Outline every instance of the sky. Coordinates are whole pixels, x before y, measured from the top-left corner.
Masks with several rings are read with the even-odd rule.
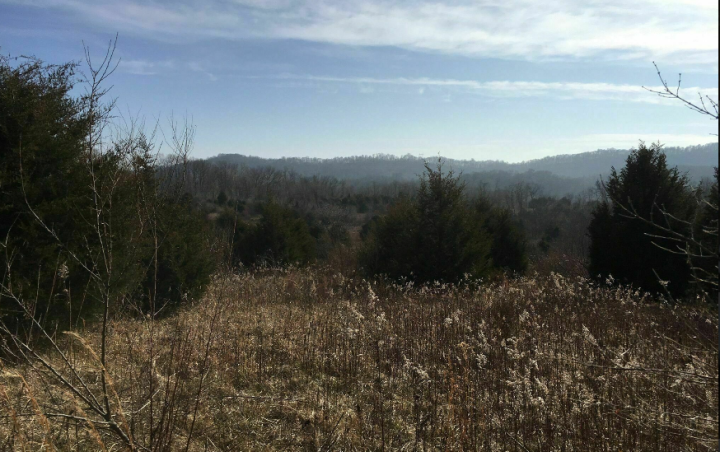
[[[121,117],[138,117],[167,126],[169,117],[188,117],[196,127],[194,158],[204,158],[226,152],[267,157],[329,157],[378,154],[413,155],[516,162],[552,155],[637,146],[639,140],[680,147],[717,141],[718,123],[643,89],[660,87],[654,61],[672,86],[682,72],[682,93],[695,100],[699,93],[718,99],[718,4],[716,0],[453,0],[423,1],[389,0],[157,0],[153,1],[67,0],[0,0],[0,53],[11,56],[32,55],[52,64],[83,59],[83,42],[98,60],[117,33],[118,68],[109,81]]]

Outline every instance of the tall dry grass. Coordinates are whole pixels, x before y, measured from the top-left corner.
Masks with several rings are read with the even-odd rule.
[[[121,320],[109,324],[107,374],[116,396],[110,399],[118,423],[134,440],[130,447],[102,422],[95,422],[79,408],[76,398],[54,385],[44,369],[4,365],[0,379],[0,450],[151,450],[156,451],[331,450],[666,451],[701,451],[718,449],[718,312],[696,307],[665,305],[628,289],[558,276],[527,278],[481,286],[471,284],[422,287],[367,281],[322,269],[266,270],[216,279],[206,297],[167,319]],[[99,333],[90,329],[61,337],[60,345],[88,385],[101,385],[101,370],[92,352],[99,340]]]

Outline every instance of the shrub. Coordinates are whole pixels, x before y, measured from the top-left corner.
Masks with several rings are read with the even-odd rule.
[[[418,231],[419,217],[417,206],[410,199],[402,198],[389,208],[386,215],[374,218],[368,225],[365,242],[359,257],[360,264],[368,274],[384,274],[395,279],[406,277],[416,277],[418,270],[417,257],[414,253],[422,246]]]
[[[88,128],[88,120],[82,99],[72,98],[69,94],[74,86],[76,64],[46,65],[35,59],[26,59],[16,66],[11,66],[7,57],[0,57],[0,238],[3,242],[2,248],[3,286],[11,287],[16,296],[24,300],[33,300],[33,310],[43,316],[56,316],[67,310],[68,292],[51,291],[57,272],[62,268],[61,282],[68,283],[66,275],[80,288],[83,283],[78,277],[78,263],[70,260],[63,248],[57,245],[59,240],[71,247],[80,245],[79,240],[87,229],[85,222],[78,216],[78,207],[85,202],[82,191],[88,180],[82,158],[85,152],[84,142]],[[20,307],[0,293],[0,316],[18,317]],[[36,219],[28,204],[58,236],[53,238]]]
[[[143,310],[161,299],[177,301],[185,294],[198,294],[214,267],[206,229],[190,201],[181,199],[182,169],[192,138],[192,128],[173,128],[173,133],[185,133],[174,143],[185,143],[182,148],[176,146],[174,158],[162,164],[157,160],[153,142],[136,123],[124,131],[109,135],[104,131],[110,123],[113,105],[101,101],[105,91],[99,85],[111,72],[108,58],[103,62],[99,71],[90,67],[91,81],[86,94],[73,98],[76,64],[47,65],[36,59],[27,59],[13,67],[7,58],[0,58],[0,234],[4,242],[0,259],[4,272],[0,293],[0,317],[8,324],[20,325],[33,319],[53,328],[65,328],[100,311],[106,314],[130,305]]]
[[[166,200],[163,213],[165,218],[161,226],[162,241],[157,251],[158,271],[155,275],[149,273],[144,284],[145,291],[152,286],[156,291],[156,296],[160,301],[175,304],[185,299],[198,297],[210,281],[210,277],[217,267],[217,261],[212,251],[211,232],[208,225],[189,199],[184,198],[178,201]]]
[[[715,171],[715,180],[700,196],[700,206],[694,226],[694,236],[697,242],[689,249],[693,254],[692,259],[693,282],[698,284],[700,291],[706,292],[711,300],[718,300],[718,251],[719,247],[718,238],[718,170],[716,166]]]

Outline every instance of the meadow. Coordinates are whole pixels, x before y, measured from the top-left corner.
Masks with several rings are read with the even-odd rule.
[[[718,449],[718,311],[703,305],[673,305],[608,281],[597,283],[580,276],[538,275],[481,284],[468,280],[455,285],[437,284],[422,286],[364,279],[352,273],[317,267],[266,269],[216,276],[204,296],[161,318],[123,316],[108,323],[105,370],[100,365],[101,332],[96,324],[55,335],[58,349],[46,348],[41,357],[58,371],[54,374],[37,359],[32,370],[27,364],[5,365],[0,376],[0,450],[297,451],[363,450],[450,451],[713,451]],[[95,397],[113,413],[111,423],[88,410],[82,399]],[[106,382],[111,396],[102,401]]]

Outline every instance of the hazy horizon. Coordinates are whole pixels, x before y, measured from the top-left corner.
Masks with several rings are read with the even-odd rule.
[[[433,155],[424,155],[408,153],[404,154],[387,154],[383,153],[369,154],[356,154],[344,156],[318,157],[308,155],[288,156],[266,156],[236,152],[220,153],[202,158],[207,159],[212,159],[224,156],[232,156],[255,157],[273,160],[292,159],[311,159],[328,160],[346,158],[372,158],[390,156],[397,158],[408,158],[426,159],[430,160],[434,158],[451,159],[462,161],[468,161],[481,162],[485,161],[492,162],[498,162],[510,164],[516,164],[527,163],[549,157],[560,157],[571,156],[581,154],[606,152],[621,151],[629,151],[637,148],[637,145],[626,148],[609,148],[597,149],[590,151],[583,151],[574,153],[556,154],[550,154],[540,157],[524,160],[512,161],[501,159],[484,159],[480,160],[472,158],[456,158],[441,153]],[[713,140],[709,143],[703,143],[675,146],[668,146],[663,143],[663,149],[690,149],[694,147],[717,143],[717,140]]]

